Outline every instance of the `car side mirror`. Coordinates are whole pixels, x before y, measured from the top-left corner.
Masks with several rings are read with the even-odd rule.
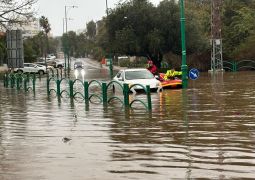
[[[119,81],[123,81],[123,78],[119,77],[121,78],[118,78]]]

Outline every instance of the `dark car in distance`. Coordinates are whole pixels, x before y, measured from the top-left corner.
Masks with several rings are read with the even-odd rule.
[[[74,63],[74,69],[80,68],[83,69],[84,67],[83,63],[79,61],[78,61]]]

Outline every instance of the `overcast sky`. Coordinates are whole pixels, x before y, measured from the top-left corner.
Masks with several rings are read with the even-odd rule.
[[[65,6],[72,6],[74,5],[79,7],[77,8],[67,8],[68,10],[67,17],[71,19],[68,22],[68,31],[71,30],[75,31],[85,29],[86,23],[92,20],[96,21],[102,19],[102,17],[106,15],[106,0],[38,0],[35,8],[38,10],[38,17],[43,15],[48,18],[51,25],[53,36],[57,36],[62,35],[63,31],[63,19],[65,16]],[[119,1],[120,0],[107,0],[108,4],[108,8],[114,8]],[[150,0],[153,4],[157,5],[162,0]]]

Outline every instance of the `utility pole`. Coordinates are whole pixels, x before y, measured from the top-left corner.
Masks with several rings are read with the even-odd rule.
[[[222,50],[222,46],[221,27],[221,19],[220,15],[222,4],[222,0],[212,0],[211,3],[211,39],[212,37],[211,42],[212,47],[211,54],[211,71],[215,72],[216,71],[223,71],[223,65]]]
[[[65,26],[66,36],[69,36],[68,35],[67,21],[68,21],[67,17],[67,13],[68,9],[66,8],[78,8],[78,6],[65,6],[65,24],[66,28]],[[67,54],[68,68],[67,67],[68,71],[68,75],[70,72],[70,65],[71,61],[70,63],[69,48],[68,50],[69,47],[65,47],[66,51],[65,54]],[[66,57],[65,59],[65,65],[66,63]],[[67,43],[68,45],[69,46],[69,42]],[[67,37],[67,41],[68,39],[68,37]]]
[[[63,35],[65,32],[65,18],[63,18]]]

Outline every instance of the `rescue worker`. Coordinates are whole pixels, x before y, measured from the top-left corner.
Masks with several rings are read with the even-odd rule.
[[[147,64],[147,69],[154,75],[158,74],[157,73],[157,68],[155,64],[154,64],[152,60],[149,60]]]
[[[173,79],[175,79],[176,76],[181,76],[182,74],[182,72],[180,71],[175,71],[175,69],[170,69],[172,70],[167,70],[166,74],[164,76],[164,80]]]

